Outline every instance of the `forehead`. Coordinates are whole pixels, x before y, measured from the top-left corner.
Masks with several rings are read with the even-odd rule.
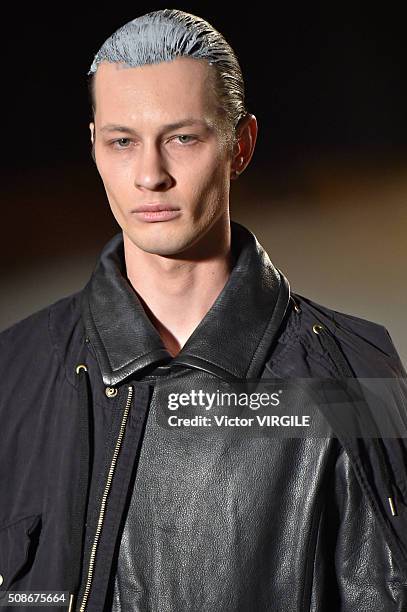
[[[213,90],[214,76],[213,72],[215,68],[209,65],[207,61],[183,57],[179,57],[172,61],[129,68],[122,64],[103,62],[99,65],[95,75],[94,84],[96,111],[99,115],[129,113],[140,116],[159,114],[171,117],[176,113],[197,113],[201,115],[213,114],[217,112],[217,101]]]

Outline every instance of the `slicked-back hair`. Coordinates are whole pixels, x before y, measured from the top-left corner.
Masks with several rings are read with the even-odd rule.
[[[177,9],[161,9],[138,17],[122,26],[107,39],[96,54],[88,73],[88,83],[89,99],[94,116],[96,108],[96,102],[94,88],[94,76],[101,62],[119,63],[129,67],[133,67],[170,61],[182,56],[206,61],[214,68],[212,86],[218,102],[218,113],[221,119],[221,126],[227,138],[230,153],[236,140],[236,128],[239,122],[247,113],[245,106],[245,88],[241,69],[236,54],[220,32],[202,18]]]

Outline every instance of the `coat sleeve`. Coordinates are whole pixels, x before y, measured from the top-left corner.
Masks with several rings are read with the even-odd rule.
[[[362,491],[346,451],[342,450],[338,457],[330,490],[321,518],[319,539],[315,558],[314,577],[314,585],[310,610],[314,612],[321,612],[327,609],[344,612],[407,612],[407,580],[398,566],[385,539],[367,498]],[[320,598],[323,592],[324,601]]]

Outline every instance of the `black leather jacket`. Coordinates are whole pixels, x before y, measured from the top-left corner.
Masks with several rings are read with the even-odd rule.
[[[228,283],[176,358],[171,358],[126,277],[122,237],[119,233],[105,246],[87,287],[26,318],[0,334],[1,395],[0,502],[0,598],[18,590],[68,590],[70,610],[164,612],[319,612],[332,611],[407,612],[406,413],[406,373],[385,327],[329,309],[291,291],[286,277],[274,266],[252,232],[232,221],[232,246],[236,262]],[[213,388],[273,378],[345,381],[351,379],[382,379],[393,383],[383,408],[397,433],[387,438],[357,435],[367,423],[365,413],[350,412],[356,404],[323,404],[314,413],[315,427],[326,426],[327,436],[215,434],[192,428],[169,428],[164,417],[169,392]]]

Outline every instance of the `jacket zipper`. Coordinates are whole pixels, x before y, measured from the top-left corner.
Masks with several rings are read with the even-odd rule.
[[[96,531],[91,550],[86,584],[82,601],[79,611],[83,612],[85,611],[92,583],[97,548],[103,524],[107,500],[109,493],[118,456],[121,446],[130,408],[133,392],[133,387],[129,385],[126,404],[123,414],[119,434],[116,443],[105,486],[98,518],[98,522]]]

